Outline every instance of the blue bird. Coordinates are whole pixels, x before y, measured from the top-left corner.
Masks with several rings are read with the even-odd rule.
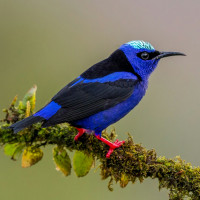
[[[132,41],[122,45],[120,48],[115,51],[106,59],[94,65],[84,72],[77,78],[67,85],[55,95],[47,105],[33,115],[14,124],[9,127],[16,133],[25,128],[37,122],[42,122],[42,127],[47,127],[66,122],[77,128],[78,132],[74,139],[77,140],[85,132],[89,133],[93,132],[98,139],[107,144],[110,148],[106,156],[108,158],[109,158],[114,149],[120,147],[125,141],[118,141],[112,143],[101,136],[101,132],[110,125],[121,119],[137,105],[145,94],[148,84],[148,79],[150,75],[156,67],[160,59],[169,56],[184,55],[183,53],[177,52],[162,52],[155,50],[150,43],[142,41]]]

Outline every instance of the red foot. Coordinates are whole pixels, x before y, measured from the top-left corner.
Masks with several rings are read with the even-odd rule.
[[[74,137],[74,139],[76,142],[79,138],[80,137],[86,132],[86,130],[82,128],[75,128],[78,130],[78,134]]]
[[[102,137],[98,136],[96,136],[98,140],[99,139],[100,140],[109,146],[110,148],[107,154],[106,153],[106,158],[110,158],[110,156],[114,150],[114,149],[119,148],[123,143],[124,145],[125,141],[119,141],[117,140],[113,143],[109,141]]]

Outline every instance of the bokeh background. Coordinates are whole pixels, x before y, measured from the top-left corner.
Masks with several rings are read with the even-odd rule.
[[[135,142],[140,143],[148,148],[155,148],[160,155],[173,158],[177,155],[196,166],[200,164],[200,142],[200,78],[199,48],[200,44],[200,0],[189,1],[185,0],[166,1],[162,0],[133,0],[103,0],[99,1],[95,0],[28,0],[0,0],[0,110],[8,106],[13,97],[17,94],[22,98],[25,92],[34,84],[38,85],[37,100],[37,109],[44,105],[58,90],[93,64],[105,58],[122,44],[131,40],[140,40],[149,41],[157,50],[178,51],[186,53],[188,57],[174,57],[163,59],[151,77],[148,92],[138,107],[119,122],[114,124],[120,139],[125,139],[127,131],[133,135]],[[125,189],[121,189],[118,185],[114,185],[114,192],[109,192],[107,188],[108,180],[100,181],[99,171],[92,170],[85,178],[78,178],[73,174],[66,178],[60,173],[56,171],[52,158],[52,148],[46,148],[43,160],[33,167],[26,169],[20,168],[20,161],[12,162],[0,149],[0,193],[1,199],[40,200],[68,199],[72,200],[101,199],[118,200],[123,198],[128,199],[150,200],[169,199],[166,189],[159,192],[157,180],[146,179],[143,183],[129,184]],[[0,117],[4,117],[1,112]]]

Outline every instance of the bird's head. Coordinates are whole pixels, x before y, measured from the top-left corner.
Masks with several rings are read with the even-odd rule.
[[[148,78],[151,73],[153,72],[157,65],[160,59],[166,57],[180,55],[184,56],[185,54],[178,52],[163,52],[155,50],[153,46],[150,43],[142,41],[136,40],[138,41],[133,41],[123,44],[119,49],[123,51],[134,70],[141,78]]]

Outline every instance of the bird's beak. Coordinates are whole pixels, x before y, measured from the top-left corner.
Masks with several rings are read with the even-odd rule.
[[[157,60],[158,59],[165,58],[163,57],[175,56],[179,56],[177,55],[182,56],[187,56],[185,54],[178,52],[160,52],[160,54],[153,58]]]

